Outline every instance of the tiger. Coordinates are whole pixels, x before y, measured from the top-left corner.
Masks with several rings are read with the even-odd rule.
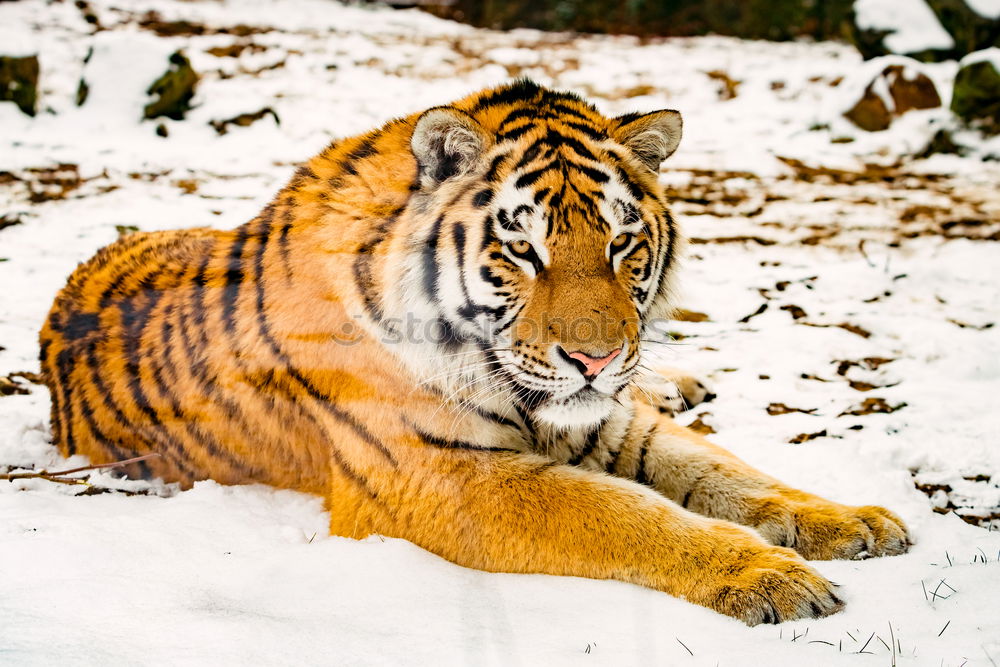
[[[642,361],[675,307],[675,276],[684,242],[657,173],[682,138],[682,116],[674,109],[607,117],[580,96],[521,79],[394,120],[364,134],[335,141],[301,167],[255,218],[231,231],[197,228],[132,233],[106,247],[76,269],[58,295],[40,333],[40,360],[51,396],[52,439],[63,456],[85,455],[96,465],[155,455],[121,468],[130,477],[159,478],[185,489],[206,478],[224,484],[259,483],[321,496],[330,515],[330,535],[360,539],[372,535],[402,538],[461,566],[492,572],[537,573],[620,580],[664,592],[754,625],[825,616],[845,606],[835,587],[806,561],[903,554],[911,542],[900,517],[879,506],[846,506],[787,486],[675,421],[661,385]],[[705,397],[705,386],[674,376],[694,400]]]

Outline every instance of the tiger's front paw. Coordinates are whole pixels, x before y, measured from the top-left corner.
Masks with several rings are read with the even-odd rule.
[[[764,520],[755,522],[757,529],[770,543],[792,547],[804,557],[813,560],[850,559],[896,555],[906,552],[911,544],[906,526],[900,518],[887,509],[876,506],[863,506],[857,507],[837,504],[809,494],[795,492],[792,499],[783,498],[765,503],[763,507]]]
[[[721,613],[737,618],[750,625],[765,623],[778,623],[791,620],[823,617],[840,611],[844,605],[834,592],[835,586],[807,564],[800,556],[790,549],[764,546],[760,548],[739,551],[734,559],[714,579],[707,606]]]
[[[636,397],[659,409],[663,413],[672,416],[689,409],[701,403],[713,400],[715,396],[708,387],[708,382],[675,369],[665,368],[656,368],[655,372],[643,374],[635,381]]]

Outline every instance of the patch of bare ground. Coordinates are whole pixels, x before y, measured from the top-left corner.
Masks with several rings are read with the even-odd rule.
[[[1000,191],[995,186],[971,184],[966,178],[937,174],[914,174],[899,166],[866,165],[858,172],[809,166],[785,157],[789,172],[776,177],[762,177],[746,172],[699,170],[672,170],[666,191],[674,212],[691,222],[690,240],[694,245],[736,243],[762,245],[810,245],[850,248],[869,240],[897,246],[911,239],[926,237],[980,241],[1000,241]]]

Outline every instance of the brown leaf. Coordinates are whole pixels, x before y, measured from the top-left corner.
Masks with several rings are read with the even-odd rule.
[[[841,376],[846,376],[847,372],[853,367],[858,367],[872,371],[876,370],[883,365],[890,363],[896,360],[895,358],[873,357],[866,357],[859,360],[836,360],[832,363],[838,363],[837,374]]]
[[[791,444],[799,444],[821,437],[826,437],[828,432],[824,429],[814,433],[802,433],[794,437],[788,441]]]
[[[745,323],[749,322],[752,318],[757,316],[761,314],[767,310],[768,305],[765,301],[755,312],[749,314],[745,316],[738,321],[741,323]]]
[[[787,304],[780,307],[781,310],[789,312],[793,320],[798,320],[803,318],[807,316],[806,311],[800,307],[796,305],[791,304]]]
[[[873,414],[890,414],[903,408],[908,404],[904,402],[892,407],[885,399],[878,397],[866,398],[859,406],[842,412],[839,416],[847,416],[845,415],[859,416]]]
[[[804,325],[819,328],[830,328],[832,327],[841,328],[864,338],[869,338],[872,334],[867,330],[859,326],[844,322],[845,323],[833,324],[822,324],[806,322],[800,322]]]
[[[770,403],[766,410],[769,415],[773,416],[794,413],[812,414],[816,412],[817,408],[806,409],[791,407],[781,403]]]

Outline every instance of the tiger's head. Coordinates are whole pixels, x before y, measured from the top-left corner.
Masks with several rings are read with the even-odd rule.
[[[558,428],[593,425],[605,419],[635,374],[650,323],[669,312],[670,279],[679,238],[656,176],[660,163],[675,151],[681,136],[681,114],[669,110],[607,118],[573,94],[554,92],[524,81],[424,112],[415,123],[410,146],[418,164],[418,190],[410,200],[411,213],[422,221],[407,264],[412,291],[409,306],[436,320],[445,334],[435,343],[440,364],[462,368],[464,375],[508,391],[511,399],[536,421]]]

